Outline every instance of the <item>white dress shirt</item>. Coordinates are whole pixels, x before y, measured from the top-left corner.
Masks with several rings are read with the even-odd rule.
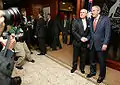
[[[86,19],[82,19],[84,30],[85,31],[87,27],[87,24]]]

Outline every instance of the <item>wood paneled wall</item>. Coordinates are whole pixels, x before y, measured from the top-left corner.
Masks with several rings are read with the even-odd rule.
[[[32,15],[37,16],[40,11],[41,9],[42,11],[42,7],[50,6],[50,12],[53,19],[54,19],[58,10],[58,0],[30,0],[32,1],[27,0],[25,5],[24,6],[27,10],[27,14],[29,15],[34,14]],[[23,3],[24,3],[24,2],[23,1]]]
[[[3,9],[3,4],[2,0],[0,0],[0,9]]]

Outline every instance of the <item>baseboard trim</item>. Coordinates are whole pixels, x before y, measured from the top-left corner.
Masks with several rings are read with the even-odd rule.
[[[109,67],[114,69],[120,71],[120,62],[118,62],[113,60],[107,59],[106,61],[106,65]]]

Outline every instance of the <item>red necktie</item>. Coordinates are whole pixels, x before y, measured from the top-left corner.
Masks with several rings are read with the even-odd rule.
[[[96,30],[97,20],[98,19],[94,19],[93,28],[94,26],[94,32]]]

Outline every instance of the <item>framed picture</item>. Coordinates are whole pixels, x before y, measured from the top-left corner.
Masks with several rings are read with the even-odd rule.
[[[43,15],[46,22],[47,16],[47,14],[50,13],[50,7],[49,6],[47,7],[43,7]]]

